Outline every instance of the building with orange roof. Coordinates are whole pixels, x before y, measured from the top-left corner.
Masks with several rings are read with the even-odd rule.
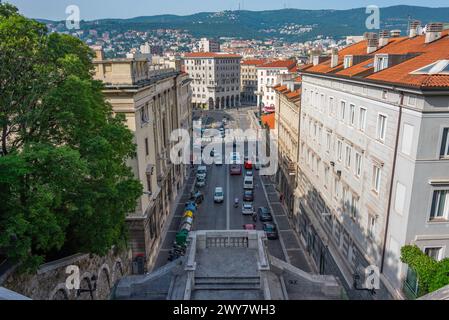
[[[276,61],[271,61],[257,67],[257,79],[258,85],[257,90],[259,94],[257,104],[260,105],[267,110],[274,110],[275,106],[275,98],[276,94],[273,88],[276,84],[280,83],[282,75],[286,75],[293,74],[297,72],[297,64],[296,60],[274,60]]]
[[[409,35],[401,36],[396,32],[367,33],[363,40],[339,51],[334,49],[330,59],[305,66],[300,70],[302,81],[301,113],[297,183],[294,211],[299,236],[311,252],[316,264],[328,272],[326,266],[337,265],[348,286],[353,286],[354,275],[363,275],[367,265],[380,272],[380,288],[376,292],[379,298],[401,298],[413,295],[418,285],[413,278],[414,271],[400,261],[401,247],[410,244],[416,245],[429,255],[438,260],[449,256],[449,184],[449,30],[443,30],[443,24],[435,23],[427,25],[424,33],[419,22],[411,22]],[[313,246],[309,243],[311,238],[315,239]]]
[[[269,61],[266,59],[245,59],[247,60],[242,60],[241,65],[241,99],[242,103],[252,105],[256,105],[257,101],[257,96],[254,94],[257,90],[257,67],[263,65]]]
[[[236,54],[232,54],[213,52],[195,52],[195,53],[186,53],[183,59],[184,63],[184,71],[187,72],[192,79],[192,103],[194,108],[207,109],[205,110],[232,108],[238,107],[241,103],[240,92],[240,72],[241,68],[240,63],[242,57]]]

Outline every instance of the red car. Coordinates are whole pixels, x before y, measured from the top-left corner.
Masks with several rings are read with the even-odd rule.
[[[246,170],[252,170],[253,166],[251,161],[250,160],[246,160],[244,164]]]
[[[254,224],[245,224],[244,226],[243,224],[243,229],[246,230],[256,230],[256,225]]]
[[[240,165],[235,164],[230,166],[230,174],[233,175],[241,175],[242,173],[242,169],[241,165]]]

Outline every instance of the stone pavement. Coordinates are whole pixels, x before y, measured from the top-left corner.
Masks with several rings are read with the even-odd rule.
[[[286,213],[286,210],[280,201],[280,196],[276,189],[274,184],[269,177],[263,175],[262,179],[267,197],[270,203],[274,220],[278,227],[279,235],[288,256],[287,262],[300,269],[306,272],[313,273],[317,273],[313,266],[309,261],[307,255],[298,238],[297,235],[291,226]]]

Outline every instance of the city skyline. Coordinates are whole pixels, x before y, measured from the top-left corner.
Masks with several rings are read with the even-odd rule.
[[[343,5],[339,2],[331,0],[325,0],[317,3],[302,1],[303,0],[274,2],[266,0],[217,0],[207,1],[199,0],[186,3],[181,3],[176,0],[170,0],[163,2],[154,3],[154,1],[142,0],[133,0],[132,5],[128,5],[131,1],[127,1],[127,6],[123,9],[123,1],[119,0],[99,0],[94,2],[85,0],[41,0],[39,3],[28,0],[9,0],[2,2],[7,2],[17,6],[22,13],[31,18],[36,18],[54,20],[62,20],[67,17],[66,8],[71,5],[76,5],[80,8],[82,20],[91,20],[109,18],[131,18],[141,16],[147,16],[168,14],[181,15],[188,15],[203,12],[214,12],[228,10],[248,10],[252,11],[275,10],[287,8],[298,9],[308,9],[312,10],[327,9],[343,10],[347,9],[365,7],[369,5],[376,5],[380,7],[385,7],[397,5],[412,5],[423,6],[422,1],[409,1],[399,0],[395,1],[379,0],[375,2],[367,0],[354,0],[348,1]],[[448,6],[447,1],[437,0],[425,2],[426,7],[441,7]]]

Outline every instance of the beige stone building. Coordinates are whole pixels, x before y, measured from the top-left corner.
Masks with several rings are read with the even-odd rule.
[[[156,254],[161,243],[161,233],[170,211],[172,202],[180,191],[186,179],[186,167],[182,165],[173,165],[170,160],[170,149],[177,142],[170,142],[170,135],[173,130],[178,128],[191,129],[191,100],[190,81],[187,74],[170,69],[154,70],[146,58],[140,57],[106,60],[101,50],[96,50],[97,55],[94,60],[95,70],[95,79],[103,81],[105,85],[104,93],[106,98],[111,104],[115,113],[121,113],[125,115],[128,127],[134,132],[134,142],[137,146],[136,157],[128,160],[128,164],[133,170],[135,175],[141,182],[144,188],[144,193],[138,200],[135,211],[128,214],[127,219],[130,231],[130,240],[134,258],[144,257],[145,265],[147,269],[151,268],[155,261]]]
[[[257,97],[255,93],[258,88],[258,82],[257,67],[269,62],[265,59],[248,59],[241,62],[241,86],[240,84],[241,92],[241,103],[243,104],[256,105],[257,101]]]

